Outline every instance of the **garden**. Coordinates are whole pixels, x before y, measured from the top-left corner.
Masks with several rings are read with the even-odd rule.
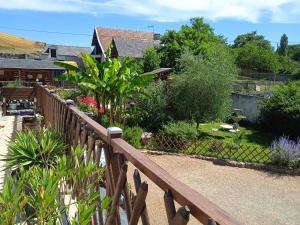
[[[248,125],[246,118],[236,109],[232,110],[230,96],[233,89],[233,83],[237,78],[240,71],[237,65],[235,55],[202,19],[191,19],[191,26],[185,26],[171,37],[170,31],[160,40],[165,44],[157,48],[150,48],[144,54],[144,60],[140,61],[127,57],[121,60],[106,58],[101,64],[88,55],[83,55],[84,70],[64,62],[55,62],[70,72],[57,78],[58,81],[70,81],[77,85],[78,89],[68,90],[52,87],[62,98],[72,101],[81,110],[106,127],[117,126],[123,129],[123,138],[138,149],[149,149],[200,155],[246,162],[273,163],[283,166],[298,167],[300,154],[299,145],[299,81],[291,81],[287,84],[283,83],[275,87],[271,97],[265,99],[262,103],[261,115],[257,124]],[[177,54],[169,59],[176,71],[165,80],[161,80],[148,73],[140,75],[142,71],[150,71],[162,65],[166,65],[166,60],[171,52],[176,50]],[[175,39],[179,42],[184,35],[189,42],[184,49],[176,49],[170,44]],[[258,40],[265,44],[269,44],[254,33],[245,35]],[[191,39],[186,34],[191,34],[198,38]],[[202,47],[192,48],[197,42]],[[199,32],[199,27],[203,28],[206,32]],[[239,39],[235,40],[238,49],[243,47],[238,47]],[[278,162],[278,157],[282,158],[282,163]]]
[[[261,114],[261,122],[256,125],[243,125],[246,118],[237,111],[230,109],[230,93],[234,76],[230,77],[236,70],[225,48],[222,56],[212,51],[210,60],[186,53],[177,61],[181,64],[182,72],[171,75],[172,82],[154,79],[153,75],[148,74],[144,77],[136,72],[131,65],[132,59],[126,59],[122,62],[118,61],[118,65],[114,71],[103,74],[106,83],[98,80],[99,84],[104,86],[96,87],[86,73],[61,62],[57,63],[73,71],[57,79],[72,81],[78,85],[77,89],[68,89],[49,87],[65,100],[71,101],[81,110],[106,127],[113,126],[120,127],[123,131],[123,138],[138,149],[146,149],[188,154],[255,163],[275,164],[295,168],[299,167],[299,142],[294,134],[289,131],[280,130],[276,132],[264,129],[264,124],[267,120]],[[97,68],[104,70],[102,66],[106,64],[110,67],[115,66],[116,60],[107,62],[99,63],[87,55],[82,57],[86,64],[86,71],[92,71],[91,68],[96,68],[94,76],[100,78],[97,74],[103,72]],[[275,91],[290,85],[281,84]],[[129,70],[123,69],[124,64]],[[229,60],[223,60],[227,56]],[[115,79],[119,76],[123,79]]]

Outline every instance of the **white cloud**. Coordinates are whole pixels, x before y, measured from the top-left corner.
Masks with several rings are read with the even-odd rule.
[[[30,10],[39,11],[64,12],[83,13],[97,15],[111,14],[135,16],[141,16],[147,19],[152,20],[166,22],[185,20],[197,16],[212,20],[218,20],[228,18],[254,22],[260,22],[262,18],[267,19],[272,22],[286,23],[293,22],[300,22],[300,0],[0,0],[0,9],[13,10]]]

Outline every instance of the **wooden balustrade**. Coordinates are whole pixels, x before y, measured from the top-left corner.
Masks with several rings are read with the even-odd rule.
[[[66,142],[72,146],[88,146],[85,148],[85,161],[93,160],[99,165],[101,154],[105,156],[106,167],[103,181],[94,187],[94,191],[99,191],[101,187],[105,188],[107,194],[112,198],[112,202],[106,218],[104,218],[101,208],[101,199],[99,199],[97,208],[92,220],[92,224],[97,225],[119,225],[121,220],[119,210],[121,206],[126,212],[128,224],[133,225],[137,225],[139,220],[145,225],[151,224],[151,219],[148,215],[147,194],[151,190],[147,183],[141,180],[140,171],[165,193],[161,203],[165,205],[166,213],[169,225],[181,225],[188,224],[190,215],[194,217],[203,224],[235,225],[240,224],[224,211],[205,197],[188,186],[179,181],[142,153],[123,140],[119,129],[112,128],[106,129],[72,105],[68,105],[66,101],[62,99],[58,96],[50,93],[44,86],[37,85],[37,106],[44,117],[45,125],[50,126],[62,134]],[[97,179],[98,174],[94,174],[93,178],[79,183],[69,184],[73,190],[74,196],[80,195],[80,190],[84,189],[88,183],[90,183]],[[134,186],[134,190],[130,190],[127,180],[129,170],[127,168],[130,163],[136,168],[133,175]],[[174,202],[176,202],[181,206],[176,210]],[[121,196],[124,201],[119,201]]]

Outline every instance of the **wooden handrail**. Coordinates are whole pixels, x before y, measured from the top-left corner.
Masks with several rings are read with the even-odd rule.
[[[120,157],[131,163],[155,184],[162,189],[165,193],[169,192],[172,193],[173,199],[182,206],[188,208],[190,212],[197,220],[206,225],[209,221],[213,221],[220,225],[238,225],[240,223],[234,219],[226,212],[210,201],[204,196],[175,178],[145,155],[136,149],[118,136],[108,135],[108,130],[92,119],[73,105],[69,105],[62,98],[55,94],[51,94],[45,87],[37,84],[37,102],[42,111],[45,115],[45,120],[59,130],[65,132],[64,135],[71,138],[70,143],[77,145],[81,140],[85,141],[79,145],[87,145],[88,138],[79,138],[83,135],[87,135],[87,128],[91,131],[89,135],[96,135],[104,143],[103,148],[107,164],[105,176],[107,193],[113,195],[114,190],[124,190],[126,200],[128,206],[132,193],[128,193],[127,187],[124,187],[124,181],[121,186],[117,181],[120,174],[117,168],[121,168]],[[117,218],[112,224],[119,224]],[[136,216],[136,212],[133,212],[131,216]],[[95,148],[89,146],[90,151]],[[143,212],[140,209],[139,215]],[[60,118],[55,118],[55,115]]]
[[[190,187],[181,182],[172,176],[166,171],[157,164],[150,159],[145,155],[139,151],[122,139],[118,138],[112,140],[111,143],[114,149],[124,154],[127,159],[137,168],[145,175],[164,191],[171,190],[175,201],[182,205],[187,205],[191,211],[191,214],[200,221],[205,224],[207,223],[209,218],[213,218],[218,224],[235,225],[240,224],[239,222],[233,219],[230,215],[210,201],[202,195]]]

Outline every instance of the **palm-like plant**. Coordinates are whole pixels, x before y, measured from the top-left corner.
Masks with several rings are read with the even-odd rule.
[[[16,139],[9,141],[8,146],[8,153],[3,160],[6,161],[6,170],[11,168],[16,169],[22,168],[27,169],[32,166],[50,167],[56,164],[58,157],[64,154],[64,151],[67,147],[64,142],[61,136],[56,132],[49,128],[45,128],[47,129],[39,130],[19,131],[17,134]]]
[[[105,108],[106,112],[109,108],[110,114],[110,122],[112,122],[115,116],[124,106],[126,100],[131,98],[133,94],[140,93],[143,87],[147,86],[155,76],[150,74],[144,75],[140,75],[129,65],[133,61],[126,57],[122,62],[116,58],[111,60],[108,56],[102,63],[100,63],[88,54],[85,55],[81,55],[84,66],[84,70],[82,70],[78,67],[64,62],[55,62],[55,64],[64,68],[69,71],[68,73],[58,77],[57,80],[62,81],[66,80],[74,83],[90,92],[96,100],[98,108],[101,106]]]

